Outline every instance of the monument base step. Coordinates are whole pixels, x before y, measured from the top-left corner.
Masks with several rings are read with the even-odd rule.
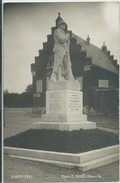
[[[47,129],[53,130],[68,131],[76,130],[85,129],[96,129],[96,123],[87,121],[83,121],[85,122],[65,122],[67,123],[59,122],[37,122],[33,123],[34,127],[34,128],[45,129],[49,130]]]
[[[94,160],[83,163],[80,164],[80,170],[83,172],[87,171],[91,169],[97,168],[102,166],[105,165],[118,161],[119,153],[114,153],[116,154],[112,154],[108,156],[97,158],[99,159],[94,159]]]
[[[56,115],[50,114],[52,115],[48,114],[44,114],[46,115],[42,115],[41,118],[42,121],[51,122],[75,122],[73,121],[78,122],[88,121],[87,120],[87,115],[80,114],[78,115],[74,114],[76,115],[69,115],[71,114],[67,115]]]

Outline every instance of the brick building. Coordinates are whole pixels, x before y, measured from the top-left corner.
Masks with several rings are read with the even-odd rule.
[[[99,48],[92,44],[91,44],[89,35],[85,40],[78,36],[73,34],[73,37],[70,42],[70,54],[73,76],[74,74],[75,79],[79,81],[81,85],[81,89],[83,92],[83,104],[85,111],[83,112],[89,112],[86,110],[94,109],[98,113],[103,112],[101,113],[105,113],[116,114],[118,111],[118,98],[119,76],[119,67],[116,60],[115,60],[113,55],[111,55],[109,50],[107,50],[107,46],[103,42],[103,47]],[[52,50],[53,50],[54,43],[53,34],[58,22],[61,19],[60,14],[56,20],[56,26],[51,28],[51,34],[47,36],[47,42],[43,42],[43,49],[39,49],[39,55],[35,57],[35,63],[31,64],[31,70],[33,78],[33,109],[45,108],[45,96],[47,88],[47,83],[50,78],[52,72],[54,59]]]

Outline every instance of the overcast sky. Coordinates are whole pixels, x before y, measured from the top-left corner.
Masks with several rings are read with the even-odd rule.
[[[116,59],[118,59],[118,39],[119,7],[118,3],[109,2],[111,3],[100,2],[94,3],[96,2],[83,3],[81,2],[77,3],[73,3],[20,3],[12,4],[8,3],[4,4],[3,30],[4,36],[3,35],[4,61],[4,88],[7,88],[9,92],[16,92],[20,93],[24,91],[27,85],[32,84],[32,77],[30,69],[30,64],[34,62],[34,57],[38,55],[38,50],[43,48],[42,43],[47,40],[47,35],[51,33],[51,27],[55,26],[55,20],[57,17],[59,12],[61,13],[61,17],[65,20],[68,25],[68,29],[73,31],[76,34],[84,39],[89,35],[91,39],[91,43],[101,48],[104,41],[109,49]]]

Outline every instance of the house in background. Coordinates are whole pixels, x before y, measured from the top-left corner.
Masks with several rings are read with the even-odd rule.
[[[114,56],[110,54],[110,52],[104,42],[101,48],[96,47],[95,45],[91,44],[90,38],[91,37],[87,36],[86,40],[85,40],[78,36],[73,34],[73,37],[70,42],[70,54],[72,70],[75,79],[79,81],[81,87],[81,91],[83,91],[83,99],[84,113],[94,112],[99,113],[118,114],[118,99],[119,77],[119,66],[114,58]],[[35,63],[31,64],[31,70],[33,78],[32,84],[33,86],[33,112],[38,111],[42,108],[45,108],[46,102],[46,96],[45,98],[47,88],[47,84],[49,80],[52,73],[54,57],[53,52],[54,41],[53,34],[60,19],[61,19],[60,12],[56,21],[56,26],[51,28],[51,34],[47,36],[47,42],[43,42],[43,49],[39,49],[39,55],[35,57]]]

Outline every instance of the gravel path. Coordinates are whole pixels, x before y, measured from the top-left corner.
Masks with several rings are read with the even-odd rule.
[[[5,179],[4,183],[24,183],[28,182],[30,183],[49,182],[108,182],[106,181],[111,182],[113,181],[116,182],[119,180],[118,174],[119,176],[119,164],[118,162],[107,165],[103,167],[97,168],[93,170],[88,171],[83,173],[78,170],[74,169],[63,168],[58,166],[53,165],[45,164],[38,162],[27,160],[20,159],[8,157],[9,156],[5,155],[4,168],[5,169],[4,174]]]
[[[36,122],[40,122],[41,118],[39,116],[35,115],[32,114],[32,109],[30,108],[6,108],[4,114],[5,123],[4,134],[4,138],[6,138],[17,134],[21,132],[25,131],[34,127],[33,123]],[[101,122],[100,116],[91,116],[87,118],[89,119],[87,120],[91,121],[96,122],[97,126],[97,127],[101,127],[110,129],[117,130],[118,132],[119,126],[119,121],[117,117],[103,117],[102,121]]]

